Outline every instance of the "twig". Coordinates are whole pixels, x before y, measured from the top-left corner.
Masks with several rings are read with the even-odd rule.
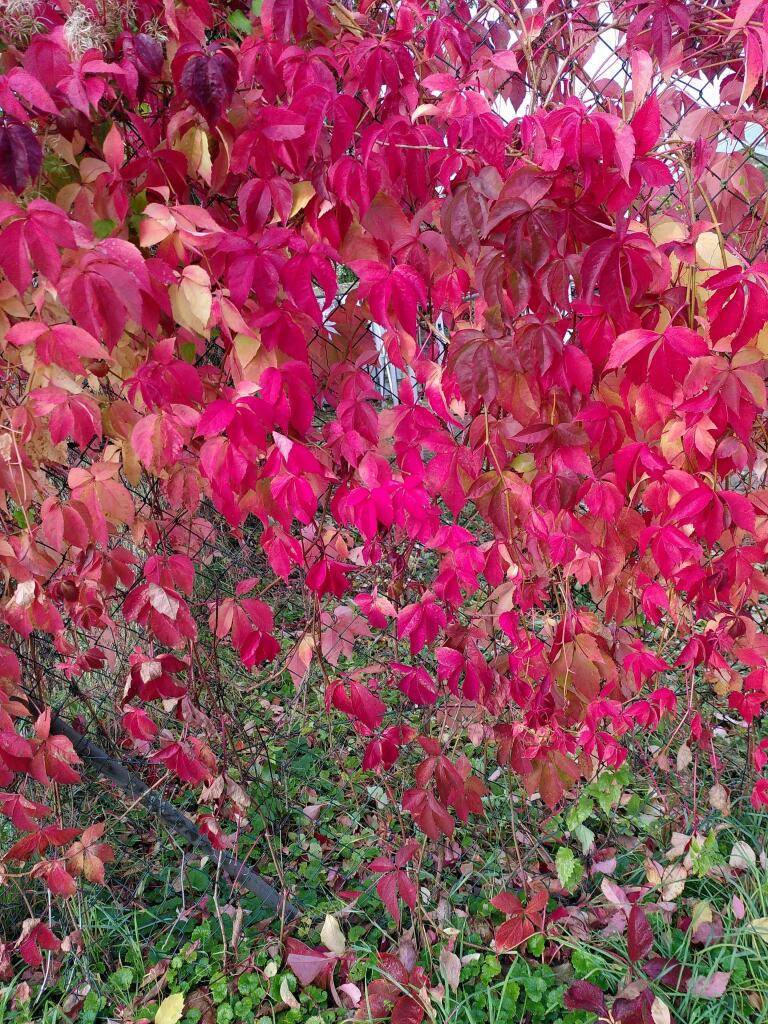
[[[200,833],[193,820],[147,786],[122,764],[60,717],[56,716],[51,721],[51,732],[69,738],[78,754],[98,773],[160,817],[166,825],[213,860],[220,862],[221,868],[227,875],[259,898],[266,907],[274,911],[290,923],[300,915],[300,911],[264,879],[231,854],[216,850],[208,839]]]

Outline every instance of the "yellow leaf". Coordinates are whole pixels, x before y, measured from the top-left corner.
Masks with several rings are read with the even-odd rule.
[[[521,453],[515,457],[512,463],[512,468],[517,472],[523,475],[535,471],[535,459],[533,453]]]
[[[766,942],[768,942],[768,917],[765,917],[752,920],[749,927],[753,931]]]
[[[239,333],[234,337],[234,351],[241,368],[244,376],[248,377],[248,369],[250,365],[256,358],[262,347],[260,339],[251,335]]]
[[[209,146],[209,139],[207,133],[199,126],[195,125],[189,128],[175,144],[175,148],[180,151],[186,156],[188,164],[188,174],[193,175],[198,175],[209,185],[211,181],[212,165]]]
[[[708,901],[698,901],[693,908],[691,916],[691,928],[693,932],[702,924],[710,923],[714,920],[711,906]]]
[[[321,932],[321,942],[332,952],[339,956],[344,953],[346,946],[346,941],[336,918],[331,915],[326,915],[324,923]]]
[[[306,206],[315,194],[315,190],[311,183],[307,181],[302,181],[293,185],[293,202],[290,216],[291,218],[306,207]]]
[[[182,1017],[184,1006],[184,995],[181,993],[175,993],[165,998],[159,1007],[154,1018],[155,1024],[176,1024]]]

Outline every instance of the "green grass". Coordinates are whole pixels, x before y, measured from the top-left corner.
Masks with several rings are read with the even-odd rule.
[[[398,769],[380,781],[360,770],[360,742],[342,716],[324,712],[321,680],[312,680],[297,694],[284,675],[255,684],[223,647],[219,669],[230,685],[221,688],[222,707],[256,724],[230,762],[231,775],[249,789],[251,831],[241,834],[238,851],[260,873],[287,888],[305,912],[292,933],[308,946],[318,946],[324,915],[337,914],[353,957],[348,979],[362,990],[381,973],[376,950],[395,951],[404,934],[429,978],[434,1024],[581,1024],[591,1015],[565,1011],[562,997],[574,978],[588,978],[613,998],[629,980],[625,937],[603,934],[605,921],[587,920],[588,940],[557,925],[546,944],[537,936],[519,954],[497,957],[492,950],[493,929],[503,918],[488,901],[502,889],[519,890],[519,856],[530,881],[557,885],[558,865],[565,889],[554,893],[549,909],[566,906],[586,915],[605,904],[599,872],[591,871],[586,853],[593,840],[616,858],[612,880],[625,888],[646,884],[645,855],[664,863],[672,829],[689,830],[692,820],[685,791],[670,787],[668,812],[662,815],[641,761],[601,774],[556,814],[524,794],[516,780],[496,770],[485,745],[460,747],[489,786],[485,816],[458,826],[450,844],[425,843],[418,865],[419,905],[413,916],[405,909],[401,932],[383,909],[367,864],[414,834],[412,822],[396,810],[401,789],[410,783],[417,755],[407,750]],[[52,902],[50,912],[57,935],[78,934],[56,970],[22,971],[0,983],[0,1021],[15,1024],[100,1024],[152,1020],[162,998],[175,991],[188,998],[182,1024],[340,1024],[355,1015],[315,985],[303,990],[285,964],[278,937],[266,925],[256,899],[232,893],[230,885],[138,808],[109,836],[117,854],[106,888],[86,884],[69,903]],[[730,818],[711,811],[697,826],[710,837],[694,861],[681,901],[686,911],[705,902],[722,922],[722,934],[705,947],[691,945],[691,933],[654,913],[655,955],[676,958],[698,978],[729,972],[726,993],[716,1001],[651,984],[679,1020],[691,1024],[768,1024],[768,943],[748,923],[768,916],[768,880],[760,865],[765,826],[735,790]],[[65,819],[86,804],[90,819],[118,817],[124,809],[106,789],[70,786],[63,794]],[[10,885],[0,889],[0,934],[14,936],[29,912]],[[758,857],[754,871],[728,874],[729,853],[737,840],[747,842]],[[440,964],[440,951],[450,946],[462,963],[458,987],[451,990]],[[44,895],[31,909],[47,919],[49,908]],[[743,903],[742,920],[734,910],[734,895]],[[361,893],[353,904],[343,894],[351,889]],[[30,999],[22,1002],[23,984],[30,984]],[[312,820],[303,808],[320,805]]]

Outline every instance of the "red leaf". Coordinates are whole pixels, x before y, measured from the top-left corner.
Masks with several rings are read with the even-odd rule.
[[[378,881],[376,885],[376,890],[384,905],[397,925],[399,926],[400,920],[400,910],[398,900],[398,873],[395,871],[387,871]]]
[[[313,949],[293,938],[289,938],[285,941],[288,954],[286,960],[288,966],[293,972],[303,987],[313,984],[317,984],[321,987],[326,987],[338,960],[338,956],[323,949]]]
[[[18,951],[24,961],[32,967],[38,967],[42,965],[43,961],[42,951],[55,951],[59,949],[61,943],[46,925],[39,921],[32,919],[25,921],[17,946]]]
[[[644,330],[630,330],[617,337],[605,366],[606,370],[614,369],[624,365],[632,358],[659,340],[656,331]]]
[[[652,927],[643,909],[635,904],[630,912],[628,920],[627,937],[628,952],[630,960],[634,963],[646,958],[652,950],[654,938]]]
[[[507,952],[515,949],[523,943],[535,933],[535,929],[528,919],[524,917],[512,918],[498,927],[495,932],[495,944],[498,952]]]

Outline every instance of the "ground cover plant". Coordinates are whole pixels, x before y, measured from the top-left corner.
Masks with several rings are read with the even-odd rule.
[[[768,194],[763,156],[768,88],[768,5],[761,1],[435,2],[7,0],[0,12],[0,694],[0,1006],[13,1021],[306,1021],[310,1020],[636,1022],[768,1019],[768,923],[764,813],[768,803],[767,576]]]

